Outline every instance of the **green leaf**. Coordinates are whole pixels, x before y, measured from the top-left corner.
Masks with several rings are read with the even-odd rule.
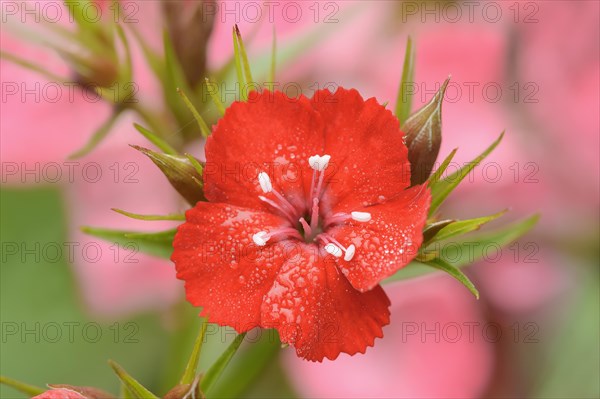
[[[80,230],[89,235],[102,239],[106,241],[115,243],[126,249],[131,250],[133,245],[137,251],[162,258],[169,259],[173,250],[172,243],[177,229],[172,229],[155,233],[146,233],[130,231],[106,229],[83,226]]]
[[[84,14],[84,10],[87,10],[92,0],[66,0],[65,3],[69,12],[71,17],[70,19],[75,22],[78,26],[80,33],[87,32],[92,33],[98,29],[100,24],[97,23],[90,18],[89,18]]]
[[[20,57],[2,50],[0,53],[0,59],[4,59],[22,67],[33,71],[43,76],[52,82],[61,83],[66,83],[68,79],[55,74],[47,70],[44,66],[33,63]]]
[[[186,220],[184,214],[157,215],[145,215],[128,212],[117,208],[110,208],[114,211],[128,217],[139,220],[154,221],[174,220],[178,221],[182,221]]]
[[[449,82],[449,78],[447,78],[435,96],[425,105],[409,117],[403,125],[401,129],[405,134],[404,140],[408,149],[408,157],[410,162],[411,182],[413,186],[427,181],[430,175],[437,158],[441,144],[442,136],[442,115],[441,110],[445,91]]]
[[[439,258],[435,258],[437,259],[430,260],[424,263],[439,270],[444,271],[449,274],[464,285],[479,300],[479,293],[478,291],[468,277],[460,270],[456,267]]]
[[[166,72],[164,64],[162,62],[162,56],[158,56],[148,44],[145,38],[136,28],[135,24],[130,24],[129,28],[141,49],[147,63],[150,67],[160,82],[162,82],[165,78]]]
[[[209,78],[205,78],[205,86],[215,105],[221,116],[225,114],[225,107],[221,100],[219,91],[218,86],[217,84],[211,82]],[[210,89],[214,87],[214,91]]]
[[[240,99],[243,101],[247,100],[247,93],[244,89],[246,86],[246,82],[243,71],[242,67],[242,63],[236,31],[234,26],[232,33],[234,52],[234,57],[236,73],[239,85],[239,89]]]
[[[194,346],[183,375],[180,380],[180,384],[191,384],[195,381],[198,366],[200,358],[202,346],[203,346],[205,334],[207,327],[208,322],[204,319],[202,319],[199,333],[194,344]]]
[[[194,157],[190,154],[186,153],[184,155],[190,162],[195,169],[199,176],[202,176],[203,172],[203,167],[200,161],[199,161]]]
[[[491,144],[486,150],[471,162],[461,168],[451,175],[431,185],[431,190],[432,200],[429,213],[431,217],[448,196],[469,173],[498,146],[504,136],[504,132],[502,132],[498,139]]]
[[[496,219],[506,213],[506,209],[498,213],[488,216],[472,219],[455,221],[450,223],[445,226],[436,234],[431,238],[430,242],[441,241],[458,235],[462,235],[478,229],[484,224]]]
[[[447,219],[445,220],[437,221],[432,223],[428,223],[425,227],[423,231],[423,246],[425,246],[441,229],[452,223],[456,221],[453,219]]]
[[[122,383],[120,387],[119,398],[122,399],[136,399],[134,395],[130,392],[126,385]]]
[[[81,290],[75,282],[72,264],[79,257],[81,245],[73,248],[72,257],[63,249],[62,254],[43,256],[30,255],[22,259],[18,251],[15,255],[2,251],[2,255],[9,259],[0,266],[0,313],[3,324],[16,324],[16,333],[11,336],[2,334],[3,339],[7,338],[0,348],[0,374],[43,388],[50,382],[84,383],[90,386],[118,388],[111,369],[106,364],[107,358],[119,357],[128,360],[128,367],[136,371],[136,377],[143,381],[156,381],[156,365],[161,365],[168,353],[168,347],[164,344],[171,334],[164,329],[164,322],[158,314],[148,312],[123,318],[100,320],[81,306]],[[37,243],[64,243],[69,241],[68,205],[63,192],[55,185],[31,187],[25,190],[3,184],[0,190],[0,235],[4,243],[23,243],[28,249],[36,248]],[[39,341],[33,334],[21,340],[20,329],[35,327],[37,322],[41,326],[57,324],[64,327],[61,340],[45,339],[41,332]],[[29,397],[4,384],[0,384],[0,398],[21,398]],[[90,334],[82,335],[82,328],[91,322],[95,325]],[[37,295],[23,295],[24,287]],[[102,258],[108,261],[114,257],[110,250],[108,256]],[[85,245],[94,238],[89,237],[79,244]],[[71,326],[71,333],[66,333],[65,326]],[[96,341],[94,330],[101,334]],[[126,252],[119,251],[121,260]]]
[[[235,35],[236,35],[243,66],[244,73],[247,84],[254,82],[251,72],[250,66],[248,60],[247,55],[241,34],[238,26],[236,23],[235,28]]]
[[[180,88],[188,93],[194,93],[188,86],[184,73],[173,48],[170,37],[166,31],[163,34],[164,60],[164,75],[161,80],[163,87],[163,93],[165,98],[165,102],[170,108],[179,123],[183,126],[188,122],[189,116],[182,105],[176,90]]]
[[[82,157],[88,154],[96,148],[97,146],[110,132],[121,113],[122,109],[117,108],[110,116],[108,120],[103,123],[96,131],[89,140],[84,146],[84,147],[69,155],[68,159],[74,159]]]
[[[159,398],[142,385],[130,375],[119,365],[115,361],[109,360],[108,362],[111,368],[112,368],[119,379],[126,387],[126,388],[133,397],[137,399],[159,399]]]
[[[21,392],[29,396],[35,396],[40,394],[46,391],[45,389],[27,384],[4,376],[0,376],[0,384],[3,384]]]
[[[202,175],[197,170],[197,166],[191,163],[188,157],[184,156],[178,156],[160,153],[155,152],[141,147],[132,145],[132,147],[149,157],[160,169],[170,183],[177,191],[190,205],[195,206],[197,202],[206,200],[203,192]]]
[[[183,91],[179,88],[177,88],[177,92],[182,98],[186,106],[190,111],[193,115],[200,128],[201,132],[204,137],[208,137],[210,134],[210,130],[208,126],[204,120],[195,107]]]
[[[446,245],[444,248],[444,255],[447,260],[455,266],[460,267],[476,262],[484,257],[484,253],[490,246],[499,247],[503,247],[513,242],[533,228],[540,218],[538,214],[534,215],[492,231],[479,233],[460,240],[451,241],[453,245]]]
[[[167,154],[172,155],[177,155],[178,153],[174,148],[161,138],[147,129],[140,125],[134,122],[134,128],[143,135],[147,139],[153,144]]]
[[[539,215],[534,215],[527,218],[488,232],[478,233],[462,239],[454,241],[450,241],[453,245],[444,246],[443,254],[447,262],[456,267],[462,267],[476,262],[484,257],[484,251],[492,245],[498,247],[504,247],[528,232],[539,220]],[[411,263],[383,281],[382,284],[387,284],[392,282],[414,278],[430,273],[430,268],[426,266],[423,262],[414,259]],[[426,249],[428,253],[435,253],[435,246]],[[443,245],[443,243],[438,243],[434,245]]]
[[[431,186],[439,181],[443,174],[446,170],[456,153],[458,149],[459,148],[454,148],[451,152],[445,159],[437,170],[432,174],[431,175],[428,180],[428,184]]]
[[[201,380],[200,385],[202,392],[207,392],[218,379],[221,375],[237,351],[247,333],[243,333],[238,335],[230,345],[207,371]]]
[[[412,44],[412,40],[410,36],[408,36],[407,41],[401,81],[398,93],[395,113],[399,120],[402,126],[408,118],[411,112],[412,102],[412,97],[413,93],[407,91],[409,85],[413,83],[414,79],[414,63],[415,55]]]
[[[128,40],[120,24],[114,24],[119,38],[123,44],[125,60],[123,68],[121,72],[120,77],[121,82],[132,82],[133,76],[132,78],[133,72],[132,59],[130,47]],[[130,93],[127,93],[126,96],[130,96]]]
[[[263,333],[259,341],[250,345],[233,360],[228,369],[224,374],[223,378],[213,385],[213,388],[208,393],[210,398],[233,398],[244,397],[249,387],[259,378],[263,376],[266,368],[275,362],[280,349],[280,342],[274,330],[262,330]]]

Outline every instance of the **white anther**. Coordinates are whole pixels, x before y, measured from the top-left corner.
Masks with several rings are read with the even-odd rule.
[[[346,252],[344,256],[344,260],[346,261],[350,261],[353,257],[355,253],[356,248],[355,247],[352,243],[351,245],[347,247]]]
[[[264,231],[260,231],[260,232],[254,234],[252,238],[253,238],[254,243],[259,246],[265,246],[270,237],[269,237],[268,233]]]
[[[321,156],[320,163],[319,161],[320,171],[321,171],[325,170],[328,166],[331,156],[326,154],[326,155]]]
[[[351,212],[351,216],[353,220],[360,222],[367,222],[371,220],[371,214],[367,212]]]
[[[336,257],[341,257],[342,253],[343,253],[342,249],[341,249],[337,246],[334,244],[330,243],[324,246],[325,251],[332,255]]]
[[[309,164],[312,169],[317,170],[317,166],[316,166],[320,158],[320,156],[319,155],[316,155],[309,157],[309,161],[308,159]]]
[[[268,193],[272,191],[273,189],[272,184],[270,178],[267,173],[263,172],[259,172],[258,177],[259,183],[264,193]]]
[[[331,156],[326,154],[322,156],[316,155],[309,157],[309,164],[312,169],[318,171],[322,172],[323,171],[328,167],[328,164],[331,158]]]

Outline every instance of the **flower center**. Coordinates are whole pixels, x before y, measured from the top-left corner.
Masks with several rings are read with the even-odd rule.
[[[357,248],[352,244],[346,247],[326,232],[332,227],[343,223],[351,219],[360,222],[370,222],[371,214],[367,212],[338,213],[330,215],[322,215],[320,207],[321,199],[325,189],[325,171],[328,167],[331,156],[327,155],[314,155],[308,158],[308,162],[313,172],[310,191],[304,202],[304,209],[297,209],[280,193],[274,189],[269,175],[265,172],[259,172],[257,179],[264,194],[270,197],[259,195],[259,199],[267,204],[280,214],[288,219],[290,225],[268,231],[259,231],[253,235],[253,242],[259,246],[264,246],[270,241],[277,241],[290,238],[301,239],[308,243],[315,243],[323,248],[328,253],[338,258],[343,257],[345,261],[350,261],[353,257]],[[302,215],[298,220],[298,215]]]

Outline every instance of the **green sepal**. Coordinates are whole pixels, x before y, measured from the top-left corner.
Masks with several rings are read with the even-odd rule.
[[[236,24],[234,28],[235,36],[236,36],[242,63],[245,79],[247,84],[254,82],[251,71],[247,55],[243,41],[238,25]]]
[[[442,229],[451,223],[456,221],[453,219],[447,219],[445,220],[437,221],[429,223],[428,222],[423,230],[423,246],[426,246],[429,241]]]
[[[474,233],[467,238],[463,238],[451,241],[453,245],[449,245],[444,248],[443,254],[447,262],[458,268],[468,265],[480,260],[484,257],[484,250],[491,245],[499,247],[504,247],[515,241],[534,227],[540,217],[536,214],[529,217],[501,227],[491,231]],[[387,284],[392,282],[414,278],[430,273],[429,267],[427,267],[421,259],[429,260],[432,256],[439,257],[439,252],[435,245],[443,245],[443,243],[438,243],[427,248],[422,248],[417,258],[408,265],[401,269],[391,276],[385,279],[381,284]]]
[[[113,370],[119,379],[133,397],[137,399],[160,399],[146,388],[123,369],[120,365],[110,359],[108,362],[110,366]]]
[[[87,226],[83,226],[80,230],[84,233],[119,245],[125,249],[132,250],[132,245],[137,251],[161,258],[169,259],[173,250],[172,243],[177,229],[172,229],[154,233],[148,233],[131,231],[96,228]]]
[[[46,389],[24,383],[4,376],[0,376],[0,384],[3,384],[25,394],[29,396],[35,396],[40,394],[46,391]]]
[[[442,122],[441,113],[443,99],[445,91],[449,82],[448,77],[434,97],[425,105],[408,118],[401,128],[405,135],[404,137],[405,143],[408,149],[408,156],[411,167],[411,186],[417,185],[425,182],[429,177],[437,158],[441,144],[442,136],[441,126]]]
[[[178,61],[175,51],[172,46],[171,40],[166,30],[163,35],[164,64],[163,75],[161,80],[163,87],[163,93],[165,98],[165,102],[170,108],[180,125],[185,127],[189,120],[189,116],[178,95],[177,90],[179,88],[192,95],[193,91],[188,87],[183,70]]]
[[[205,87],[208,93],[211,97],[220,115],[222,116],[225,114],[225,110],[226,110],[225,106],[221,100],[218,85],[214,84],[216,83],[211,82],[209,78],[205,78]],[[211,85],[214,85],[215,91],[211,90]]]
[[[479,298],[479,293],[475,286],[465,274],[459,269],[440,258],[436,258],[425,262],[423,262],[427,265],[443,271],[449,274],[464,285],[478,300]]]
[[[125,384],[121,383],[121,385],[119,391],[119,398],[122,399],[136,399],[129,390]]]
[[[428,179],[428,183],[430,186],[438,182],[443,175],[456,153],[458,149],[459,148],[454,148],[450,153],[444,160],[440,166],[438,167],[434,173],[432,173]]]
[[[182,385],[192,384],[196,378],[196,374],[198,366],[200,359],[201,352],[208,323],[204,317],[201,322],[200,330],[195,341],[193,349],[187,364],[183,375],[180,380],[179,384]]]
[[[234,60],[236,73],[239,85],[239,97],[241,101],[246,101],[247,99],[246,81],[243,70],[238,38],[236,31],[236,27],[233,27],[232,31],[232,35],[234,54]]]
[[[158,153],[142,147],[133,145],[131,146],[146,155],[155,163],[163,173],[171,184],[177,191],[190,205],[194,206],[197,202],[206,200],[203,193],[202,176],[186,156],[180,156]]]
[[[460,240],[452,241],[453,245],[448,245],[444,250],[445,258],[449,260],[454,266],[459,267],[466,266],[483,258],[485,249],[491,246],[502,248],[516,240],[533,228],[540,218],[538,213],[527,218],[512,223],[491,231],[481,232]]]
[[[504,131],[487,149],[471,162],[461,168],[451,175],[430,185],[432,199],[429,211],[429,216],[433,215],[448,196],[471,171],[496,148],[501,141],[504,135]]]
[[[198,124],[203,137],[207,137],[211,134],[210,129],[207,124],[199,113],[196,108],[184,92],[184,91],[177,87],[177,92],[182,98],[186,106],[190,111]]]
[[[247,390],[273,362],[277,362],[277,357],[281,345],[277,335],[276,330],[263,330],[263,333],[259,341],[247,346],[242,353],[233,360],[222,378],[213,385],[209,393],[209,397],[214,398],[240,398],[245,396]]]
[[[432,237],[427,242],[427,244],[445,240],[449,238],[468,233],[479,229],[483,225],[496,219],[506,213],[507,211],[505,210],[489,216],[463,220],[452,221],[444,226]]]

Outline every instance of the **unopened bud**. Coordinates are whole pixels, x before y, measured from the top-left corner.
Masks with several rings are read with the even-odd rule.
[[[137,146],[131,146],[146,155],[158,166],[170,183],[177,191],[189,204],[193,206],[199,201],[205,201],[202,184],[203,181],[200,173],[187,157],[167,154],[155,152],[145,148]]]
[[[432,170],[440,149],[442,137],[441,126],[441,110],[444,94],[450,78],[448,78],[430,102],[425,105],[409,117],[402,127],[404,134],[405,143],[408,149],[408,156],[411,168],[411,186],[424,183],[428,178]]]

